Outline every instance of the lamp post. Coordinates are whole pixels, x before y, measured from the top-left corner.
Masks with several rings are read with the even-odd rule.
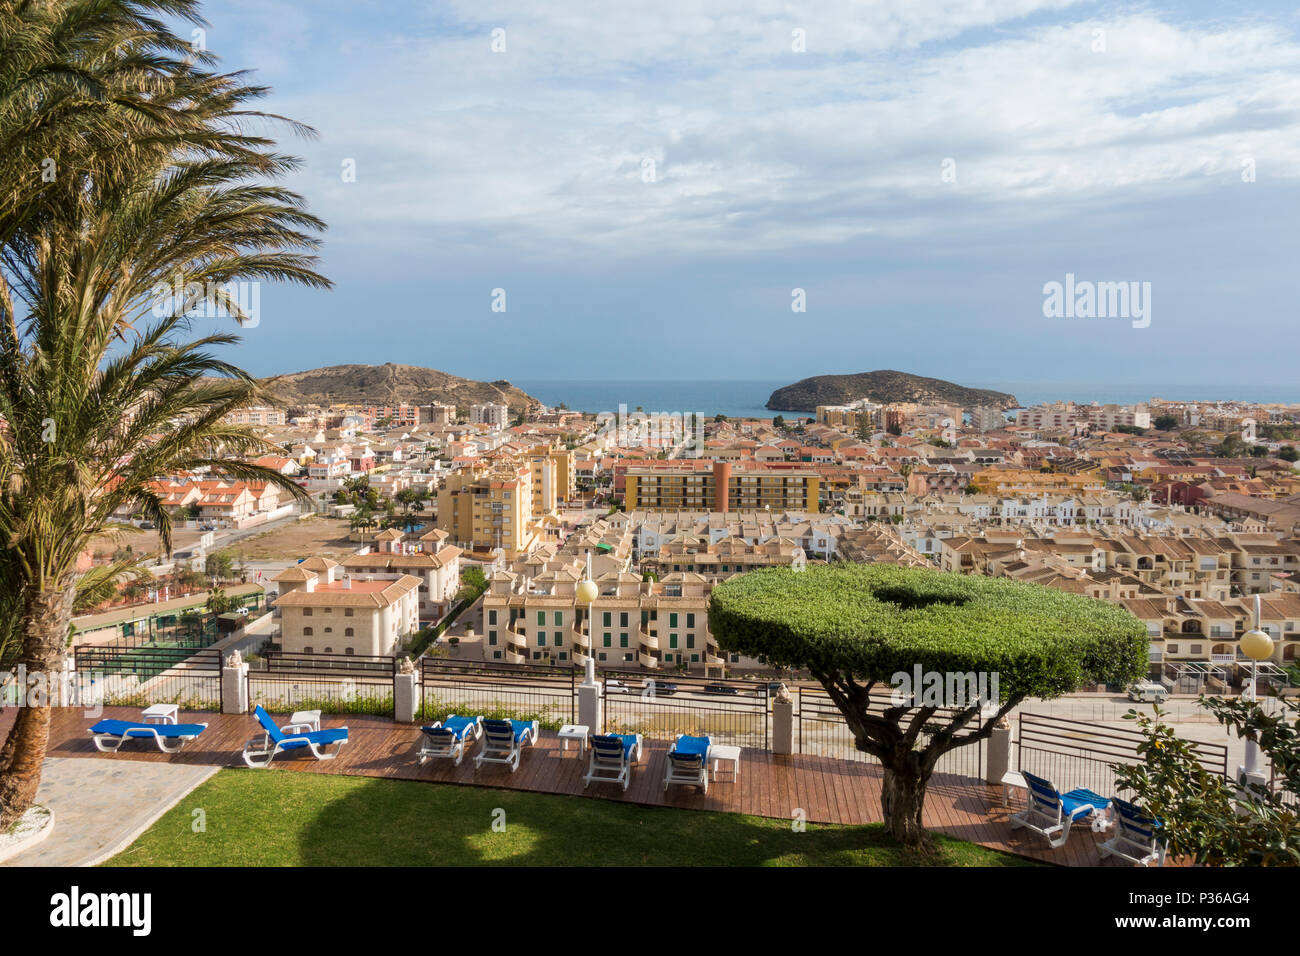
[[[1252,661],[1250,681],[1242,696],[1252,702],[1257,701],[1257,678],[1258,662],[1269,659],[1275,650],[1271,636],[1261,628],[1261,600],[1258,593],[1255,597],[1254,627],[1243,635],[1239,643],[1240,650]],[[1267,781],[1262,770],[1258,742],[1248,737],[1245,743],[1245,765],[1238,770],[1238,781],[1245,785],[1266,786]]]
[[[594,650],[593,609],[594,601],[599,593],[598,587],[594,581],[592,571],[591,553],[589,549],[586,558],[586,574],[583,580],[579,582],[576,591],[576,601],[580,604],[586,603],[588,609],[587,628],[587,634],[589,641],[586,655],[587,659],[585,671],[586,680],[594,684]]]

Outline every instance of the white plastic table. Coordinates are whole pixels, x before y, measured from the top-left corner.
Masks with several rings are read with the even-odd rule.
[[[154,704],[142,710],[142,720],[146,723],[178,724],[178,705],[172,704]]]
[[[562,741],[562,749],[567,752],[569,740],[576,740],[579,745],[579,755],[584,756],[589,734],[589,727],[585,725],[578,725],[566,724],[561,727],[557,735]]]
[[[302,732],[307,730],[314,731],[320,731],[321,710],[312,710],[298,711],[291,714],[289,723],[283,729],[285,733]]]
[[[1003,795],[1002,803],[1004,807],[1009,805],[1009,792],[1013,788],[1026,790],[1026,802],[1028,799],[1027,793],[1028,789],[1028,784],[1022,774],[1014,770],[1008,770],[1003,776],[1001,780]]]
[[[741,750],[740,746],[724,745],[710,745],[707,758],[712,762],[712,776],[715,781],[718,775],[718,761],[729,761],[731,765],[732,779],[738,778],[740,762]]]

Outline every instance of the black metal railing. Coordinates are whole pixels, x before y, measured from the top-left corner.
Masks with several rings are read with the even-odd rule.
[[[394,691],[393,678],[399,666],[398,659],[389,656],[336,655],[289,653],[267,653],[250,662],[247,681],[250,707],[260,705],[272,713],[314,710],[335,714],[364,714],[393,717],[394,713]]]
[[[1062,793],[1083,786],[1106,797],[1115,795],[1115,765],[1133,766],[1143,762],[1137,748],[1145,738],[1141,731],[1110,727],[1041,714],[1021,713],[1018,718],[1016,768],[1047,779]],[[1189,741],[1196,759],[1208,770],[1227,778],[1227,745]]]
[[[174,703],[183,710],[221,710],[221,652],[212,648],[106,645],[81,645],[73,649],[74,665],[83,701],[113,706],[145,707],[160,703]]]
[[[652,676],[643,671],[602,670],[602,685],[604,732],[639,733],[649,739],[673,740],[678,734],[707,735],[717,743],[763,749],[768,749],[770,741],[770,696],[767,682],[715,679],[681,675]]]
[[[799,752],[879,765],[877,758],[858,749],[854,738],[841,711],[824,691],[818,688],[800,687],[796,696],[798,740]],[[959,745],[941,756],[935,766],[935,773],[951,774],[983,780],[985,775],[985,743],[983,738]],[[929,742],[933,733],[948,724],[958,712],[954,710],[943,709],[936,712],[917,739],[916,749],[924,748]],[[872,695],[868,713],[879,715],[892,704],[888,697]],[[956,737],[961,740],[974,736],[983,724],[977,719],[972,719]]]
[[[467,662],[425,657],[421,661],[421,702],[418,719],[425,721],[441,720],[451,714],[538,721],[544,728],[554,730],[567,723],[575,723],[577,710],[577,672],[573,667]]]

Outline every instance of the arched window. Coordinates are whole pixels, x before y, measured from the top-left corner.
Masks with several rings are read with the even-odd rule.
[[[354,630],[351,626],[345,629],[345,636],[349,637],[354,636]]]
[[[303,649],[303,654],[313,654],[313,648],[309,646],[305,646]]]
[[[349,646],[345,650],[345,655],[351,656],[355,654],[355,649]]]
[[[333,648],[331,647],[327,647],[323,650],[325,654],[332,654],[333,652]]]
[[[303,632],[303,636],[313,636],[313,627],[304,627]]]

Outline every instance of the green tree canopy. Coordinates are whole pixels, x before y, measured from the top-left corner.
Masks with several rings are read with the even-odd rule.
[[[722,650],[757,657],[776,667],[806,669],[819,681],[845,717],[859,750],[879,758],[885,771],[883,800],[887,822],[895,838],[916,848],[929,844],[921,823],[925,786],[938,760],[945,752],[990,735],[997,721],[1026,697],[1050,698],[1096,683],[1128,683],[1146,672],[1148,639],[1142,622],[1119,606],[1026,583],[881,564],[765,569],[733,578],[714,588],[708,616]],[[925,674],[984,675],[990,698],[995,674],[998,700],[965,700],[932,707],[925,701],[899,703],[888,698],[897,674],[911,674],[918,665]]]

